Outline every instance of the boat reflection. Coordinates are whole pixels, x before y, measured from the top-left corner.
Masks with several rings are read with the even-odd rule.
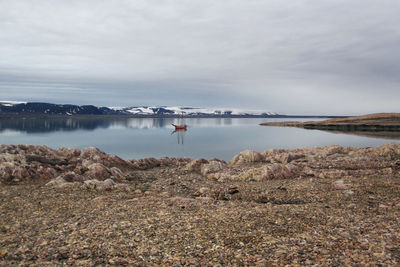
[[[184,138],[185,132],[188,130],[185,128],[183,129],[175,129],[172,133],[171,131],[171,135],[176,134],[177,136],[177,140],[178,144],[179,144],[183,145],[184,143]]]

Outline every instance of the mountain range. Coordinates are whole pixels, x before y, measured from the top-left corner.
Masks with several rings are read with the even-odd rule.
[[[63,115],[67,116],[78,115],[127,115],[133,117],[176,117],[182,115],[192,117],[278,117],[282,115],[273,112],[253,111],[236,109],[218,108],[204,108],[182,107],[152,106],[113,107],[98,107],[91,105],[51,104],[53,103],[27,102],[5,101],[0,101],[0,114],[29,115],[29,114],[54,115]]]

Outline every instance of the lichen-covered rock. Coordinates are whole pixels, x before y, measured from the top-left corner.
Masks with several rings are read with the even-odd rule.
[[[45,185],[51,187],[56,187],[61,188],[75,184],[72,182],[67,182],[62,176],[58,176],[58,177],[52,180]]]
[[[292,161],[300,159],[305,157],[305,154],[301,153],[281,153],[277,155],[276,155],[274,159],[278,162],[285,164],[288,163],[292,162]]]
[[[88,160],[95,163],[100,163],[107,167],[118,166],[128,166],[129,164],[125,161],[117,156],[113,155],[109,155],[105,153],[97,148],[93,147],[90,147],[82,149],[80,156],[80,158]]]
[[[65,157],[66,158],[75,158],[80,156],[82,151],[76,148],[68,148],[62,147],[58,149],[58,153]]]
[[[202,165],[207,164],[208,162],[207,160],[200,158],[201,159],[197,159],[193,160],[186,165],[185,168],[187,171],[194,172],[200,172],[201,170]]]
[[[376,150],[379,156],[387,157],[394,160],[399,159],[400,159],[400,144],[398,143],[389,143],[376,148]]]
[[[83,182],[88,179],[85,177],[80,175],[73,172],[66,172],[68,173],[64,173],[47,183],[46,186],[50,186],[62,188],[67,186],[71,186],[82,183]]]
[[[104,181],[100,181],[95,179],[90,179],[92,180],[88,180],[84,181],[83,186],[85,188],[89,189],[93,189],[101,191],[106,190],[111,190],[115,183],[112,179],[108,179]]]
[[[251,150],[246,150],[233,157],[229,164],[232,165],[238,165],[246,163],[250,163],[259,162],[263,161],[264,159],[263,155],[261,153]]]
[[[206,175],[210,173],[213,173],[221,171],[227,165],[223,163],[224,162],[214,160],[210,161],[206,164],[202,164],[200,167],[200,171],[202,175]]]
[[[91,180],[87,180],[83,183],[82,187],[86,189],[96,190],[101,191],[106,191],[113,190],[117,189],[122,191],[129,192],[131,191],[129,185],[120,183],[116,183],[111,179],[106,179],[105,181],[101,181],[93,179]]]
[[[289,164],[274,163],[264,166],[256,168],[249,168],[243,171],[236,175],[232,176],[232,179],[236,180],[235,179],[247,181],[259,181],[275,179],[286,179],[291,178],[299,174],[299,169],[295,165]]]
[[[118,168],[117,167],[114,167],[110,168],[111,175],[115,177],[117,179],[124,179],[124,175],[122,171]]]
[[[0,178],[2,183],[13,183],[18,182],[24,180],[29,177],[29,174],[25,168],[17,165],[12,162],[4,162],[0,164]]]
[[[295,176],[298,168],[294,165],[290,164],[281,164],[275,163],[264,168],[264,171],[262,179],[264,180],[275,179],[285,179],[290,178]]]

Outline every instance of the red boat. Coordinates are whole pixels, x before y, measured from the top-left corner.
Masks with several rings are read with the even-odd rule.
[[[186,131],[187,129],[187,125],[186,124],[184,125],[177,125],[171,124],[175,127],[175,131],[184,130]]]

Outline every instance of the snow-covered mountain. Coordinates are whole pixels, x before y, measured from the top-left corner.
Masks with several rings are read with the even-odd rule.
[[[197,116],[227,116],[231,115],[240,116],[247,116],[251,115],[258,116],[267,116],[276,115],[278,113],[253,110],[232,109],[224,108],[203,108],[181,107],[171,107],[163,106],[159,107],[155,106],[144,106],[140,107],[109,107],[116,111],[120,111],[126,113],[138,115],[174,115]]]
[[[252,110],[231,109],[225,108],[203,108],[181,107],[153,106],[116,107],[98,107],[91,105],[69,105],[33,102],[0,101],[0,113],[27,114],[67,115],[126,115],[142,117],[153,116],[175,117],[181,115],[193,117],[226,117],[233,116],[237,117],[244,116],[256,116],[261,117],[278,116],[278,114],[271,112]]]

